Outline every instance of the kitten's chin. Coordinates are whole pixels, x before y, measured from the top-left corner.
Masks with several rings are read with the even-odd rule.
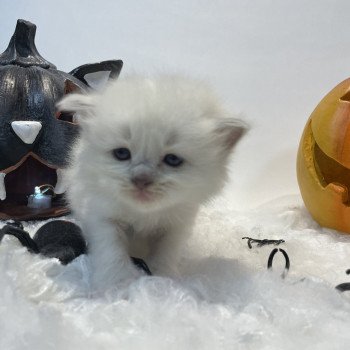
[[[135,201],[143,203],[148,203],[156,201],[157,197],[156,195],[150,192],[146,191],[133,191],[132,193],[132,197]]]
[[[129,204],[141,211],[152,211],[160,209],[162,206],[162,196],[159,195],[149,191],[140,191],[136,190],[129,193],[128,194],[127,199],[129,203]]]

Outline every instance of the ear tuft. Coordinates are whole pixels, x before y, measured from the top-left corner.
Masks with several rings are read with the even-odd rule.
[[[220,121],[217,126],[216,130],[216,134],[219,135],[221,143],[227,151],[231,151],[237,143],[245,134],[249,129],[248,125],[240,120],[232,118],[227,118]]]

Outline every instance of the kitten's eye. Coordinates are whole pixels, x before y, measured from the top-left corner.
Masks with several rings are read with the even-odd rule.
[[[168,154],[163,158],[163,162],[168,165],[172,167],[177,167],[183,164],[184,160],[181,158],[173,154]]]
[[[118,149],[114,149],[112,152],[115,158],[121,161],[129,160],[131,158],[131,154],[129,149],[125,148],[116,148]]]

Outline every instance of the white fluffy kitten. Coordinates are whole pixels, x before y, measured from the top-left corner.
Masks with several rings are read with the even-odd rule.
[[[226,166],[232,149],[245,131],[244,123],[230,117],[222,108],[210,89],[201,82],[175,76],[163,76],[155,78],[130,77],[113,82],[100,94],[70,94],[58,104],[61,110],[78,112],[81,129],[80,139],[74,147],[70,167],[67,174],[69,186],[67,196],[74,213],[81,220],[84,233],[88,242],[94,288],[103,289],[134,278],[142,274],[131,262],[129,256],[144,257],[153,273],[168,274],[175,271],[180,246],[190,234],[199,206],[222,188],[227,176]]]

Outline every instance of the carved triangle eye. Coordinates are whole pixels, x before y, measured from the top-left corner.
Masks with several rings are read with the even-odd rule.
[[[60,111],[56,113],[56,119],[75,124],[77,124],[77,121],[76,114],[73,112]],[[66,79],[64,83],[64,95],[71,94],[69,93],[79,92],[81,89],[74,83],[70,80]]]
[[[341,101],[350,102],[350,90],[340,98]]]
[[[75,113],[69,112],[57,112],[56,114],[56,118],[59,120],[67,122],[74,124],[78,124],[78,119]]]
[[[65,82],[64,90],[64,94],[67,94],[79,91],[80,89],[79,87],[70,80],[68,79],[66,79]]]

